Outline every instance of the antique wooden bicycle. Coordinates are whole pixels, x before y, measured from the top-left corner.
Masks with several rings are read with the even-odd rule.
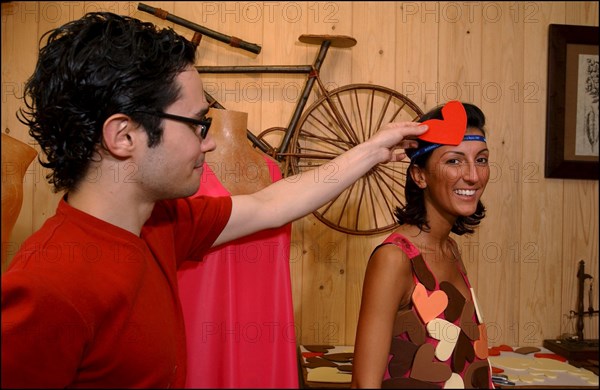
[[[279,162],[284,176],[303,173],[327,162],[367,139],[383,125],[390,122],[413,121],[422,115],[421,109],[405,95],[384,86],[369,84],[351,84],[328,90],[321,80],[319,72],[330,47],[347,48],[354,46],[357,42],[354,38],[341,35],[300,35],[299,41],[308,44],[320,45],[312,65],[291,66],[283,65],[259,66],[196,66],[199,73],[220,73],[233,74],[264,73],[303,74],[307,75],[301,95],[297,102],[288,126],[269,128],[256,135],[248,129],[247,134],[252,145],[271,156]],[[390,231],[397,226],[394,216],[395,207],[404,204],[404,190],[407,161],[378,165],[334,199],[313,213],[322,222],[331,228],[345,233],[357,235],[370,235]],[[256,54],[260,53],[261,47],[234,37],[225,35],[173,15],[163,10],[140,3],[138,9],[195,31],[192,43],[199,44],[203,35]],[[316,82],[318,86],[316,100],[306,109],[307,102]],[[335,180],[335,165],[327,168],[329,174],[316,180]],[[206,97],[211,107],[225,109],[217,100],[205,92]],[[275,133],[281,141],[274,146],[266,140]]]

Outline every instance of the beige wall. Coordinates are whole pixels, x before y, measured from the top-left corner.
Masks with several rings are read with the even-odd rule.
[[[575,309],[577,261],[585,259],[587,272],[594,276],[594,307],[598,308],[598,181],[544,179],[547,37],[549,23],[598,26],[598,4],[594,2],[333,2],[147,2],[214,30],[262,45],[260,55],[248,54],[206,37],[201,44],[200,65],[311,64],[316,48],[296,41],[300,34],[336,34],[354,36],[359,43],[351,49],[331,49],[321,75],[331,88],[357,82],[384,85],[406,94],[425,111],[447,100],[458,99],[479,104],[488,117],[488,143],[491,150],[492,178],[483,199],[489,211],[477,234],[459,240],[470,278],[477,292],[491,344],[540,345],[544,339],[575,332],[575,320],[567,315]],[[370,252],[386,235],[364,236],[345,235],[328,228],[311,215],[294,223],[291,262],[295,311],[299,341],[306,343],[353,344],[365,266]],[[113,11],[171,27],[191,39],[192,32],[137,10],[137,2],[2,2],[2,131],[31,144],[27,131],[15,118],[24,82],[34,69],[38,40],[43,32],[82,15],[86,11]],[[229,76],[206,76],[204,85],[228,108],[249,113],[249,128],[257,134],[269,127],[287,125],[294,105],[294,99],[304,81],[302,76]],[[33,163],[25,176],[24,204],[8,250],[13,254],[20,244],[54,212],[59,196],[52,193],[37,162]],[[585,338],[598,338],[598,316],[585,320]]]

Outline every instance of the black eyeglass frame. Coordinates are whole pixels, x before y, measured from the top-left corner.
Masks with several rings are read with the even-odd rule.
[[[139,113],[155,116],[166,119],[169,119],[181,122],[198,126],[201,126],[200,131],[200,135],[202,139],[206,139],[209,130],[212,122],[212,118],[206,117],[202,119],[198,119],[180,116],[178,115],[170,114],[158,111],[135,111]]]

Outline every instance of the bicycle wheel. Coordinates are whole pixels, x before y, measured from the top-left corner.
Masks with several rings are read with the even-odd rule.
[[[278,152],[277,148],[276,148],[271,145],[278,145],[283,137],[287,129],[282,127],[272,127],[263,131],[257,135],[257,139],[263,142],[269,149],[266,153],[272,157],[276,157]]]
[[[289,165],[289,159],[284,158],[282,162],[278,157],[281,155],[277,147],[270,146],[272,145],[280,145],[282,140],[286,133],[287,129],[283,127],[271,127],[261,132],[256,138],[261,141],[267,145],[269,149],[267,154],[274,159],[279,162],[279,167],[284,177],[292,175],[293,173]]]
[[[396,91],[382,86],[367,84],[353,84],[338,88],[319,98],[304,113],[294,133],[293,141],[290,146],[289,160],[291,169],[294,174],[302,173],[327,162],[370,137],[383,125],[390,122],[413,121],[422,115],[421,109],[407,97]],[[406,158],[400,162],[378,165],[334,199],[313,213],[321,221],[333,229],[350,234],[359,235],[369,235],[390,231],[398,225],[393,214],[396,206],[404,205],[404,189],[409,161]],[[314,179],[325,181],[335,180],[335,167],[331,166],[324,177]]]

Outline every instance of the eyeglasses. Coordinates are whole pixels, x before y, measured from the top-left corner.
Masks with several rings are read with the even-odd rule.
[[[211,126],[212,118],[208,117],[204,117],[203,119],[197,119],[170,114],[158,111],[151,112],[147,111],[137,111],[137,112],[158,117],[166,119],[169,119],[195,126],[194,133],[199,134],[202,139],[206,139],[207,134]]]

